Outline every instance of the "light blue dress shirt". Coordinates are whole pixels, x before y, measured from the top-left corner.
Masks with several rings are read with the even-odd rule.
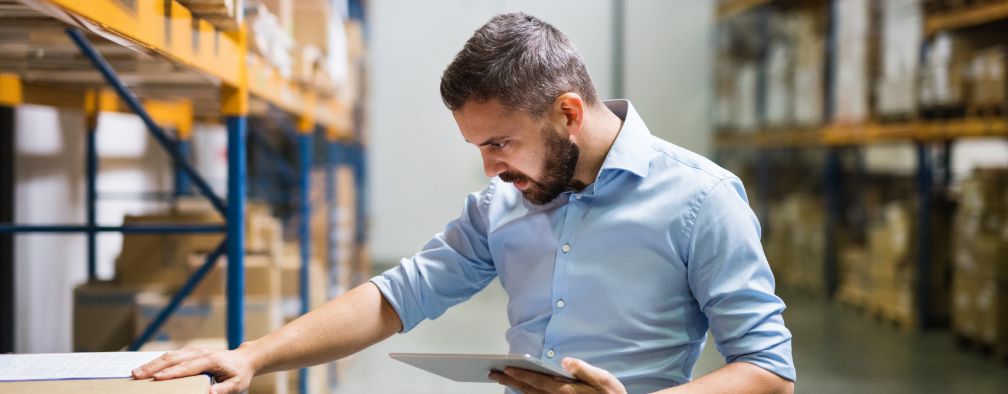
[[[551,203],[539,206],[527,202],[515,187],[495,177],[486,188],[467,197],[463,213],[414,256],[371,280],[400,315],[405,333],[425,319],[435,319],[448,308],[470,298],[498,276],[509,298],[506,311],[511,325],[506,334],[511,354],[530,354],[558,366],[563,357],[576,357],[613,373],[631,393],[654,391],[689,382],[709,328],[727,362],[747,361],[792,381],[796,378],[791,351],[791,335],[780,316],[786,305],[774,293],[774,280],[761,246],[759,223],[749,207],[742,183],[736,176],[698,155],[653,136],[628,101],[606,101],[606,105],[625,121],[594,183],[579,192],[564,192]]]

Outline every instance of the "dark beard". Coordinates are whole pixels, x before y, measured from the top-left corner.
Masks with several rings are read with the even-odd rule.
[[[529,186],[522,193],[527,200],[537,205],[542,205],[554,200],[557,196],[573,186],[572,181],[579,155],[579,149],[575,144],[559,135],[556,129],[548,128],[543,130],[545,147],[545,155],[542,167],[542,179],[537,181],[519,173],[506,172],[499,174],[501,180],[511,183],[521,180],[528,180]]]

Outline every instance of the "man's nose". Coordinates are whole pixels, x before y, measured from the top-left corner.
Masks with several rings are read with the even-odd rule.
[[[483,158],[484,169],[486,176],[491,178],[496,176],[506,171],[507,167],[504,163],[494,158],[487,154],[484,154],[482,158]]]

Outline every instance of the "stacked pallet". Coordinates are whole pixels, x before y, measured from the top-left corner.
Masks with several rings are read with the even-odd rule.
[[[824,294],[823,268],[824,256],[824,228],[823,197],[814,195],[797,193],[788,196],[779,203],[770,206],[770,227],[767,232],[765,251],[776,279],[782,284],[820,294]]]
[[[953,331],[961,338],[991,349],[999,356],[1008,356],[1008,234],[1005,230],[1008,219],[1008,169],[978,169],[962,184],[960,206],[955,218],[953,289]]]
[[[868,225],[866,246],[862,247],[849,245],[839,253],[840,281],[837,296],[838,300],[861,309],[871,316],[904,328],[910,328],[945,321],[949,312],[949,246],[947,229],[950,227],[947,204],[936,202],[929,215],[930,232],[928,246],[929,268],[927,272],[919,272],[918,224],[916,219],[919,207],[916,202],[907,200],[894,200],[883,204]],[[921,281],[926,285],[929,309],[925,311],[919,310],[918,287]],[[920,316],[921,311],[928,316]]]

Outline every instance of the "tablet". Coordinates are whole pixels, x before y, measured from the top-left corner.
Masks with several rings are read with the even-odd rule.
[[[496,383],[487,376],[492,371],[502,371],[508,367],[520,368],[552,376],[565,381],[574,382],[578,380],[565,371],[547,364],[527,354],[521,355],[447,354],[412,353],[390,353],[389,357],[403,362],[449,379],[460,382],[475,382]]]

